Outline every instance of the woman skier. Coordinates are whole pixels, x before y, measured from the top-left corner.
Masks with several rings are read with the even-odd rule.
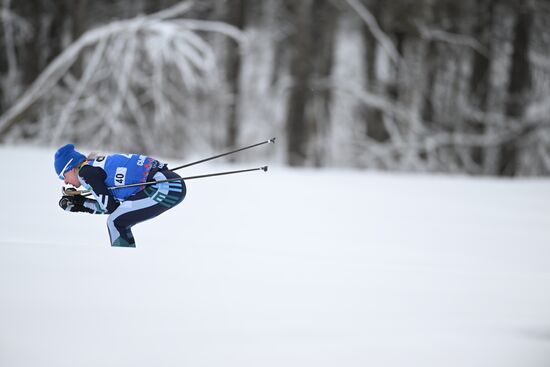
[[[135,247],[135,241],[131,231],[132,226],[138,223],[155,217],[180,203],[186,195],[186,187],[183,180],[179,180],[149,185],[131,187],[117,188],[117,186],[178,178],[182,178],[168,169],[167,165],[145,155],[131,154],[116,154],[88,158],[74,149],[74,144],[67,144],[56,150],[54,162],[55,170],[59,178],[77,188],[81,186],[90,191],[95,199],[88,199],[81,195],[64,195],[59,202],[60,207],[66,211],[75,212],[85,212],[95,214],[109,214],[107,224],[111,242],[111,246],[122,247]]]

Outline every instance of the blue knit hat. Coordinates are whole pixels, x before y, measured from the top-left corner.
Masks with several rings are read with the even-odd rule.
[[[54,164],[55,170],[57,174],[60,179],[64,179],[63,174],[68,171],[72,169],[87,159],[83,154],[76,151],[73,144],[66,144],[57,150],[55,154]]]

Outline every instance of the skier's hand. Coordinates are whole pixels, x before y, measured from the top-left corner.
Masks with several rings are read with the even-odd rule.
[[[84,205],[85,198],[81,195],[71,196],[63,195],[59,202],[59,205],[63,210],[72,212],[76,212],[85,210]]]

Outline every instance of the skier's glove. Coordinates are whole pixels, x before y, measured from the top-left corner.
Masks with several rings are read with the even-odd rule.
[[[59,202],[59,205],[62,209],[66,211],[75,212],[88,211],[84,206],[85,199],[84,197],[80,195],[71,196],[63,195]]]

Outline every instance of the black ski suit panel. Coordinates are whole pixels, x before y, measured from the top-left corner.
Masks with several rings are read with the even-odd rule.
[[[105,182],[107,175],[103,168],[86,165],[80,169],[79,174],[80,177],[91,189],[96,201],[104,213],[110,214],[116,210],[120,204],[112,195]]]

